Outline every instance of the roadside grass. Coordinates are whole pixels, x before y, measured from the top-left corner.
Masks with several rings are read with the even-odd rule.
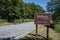
[[[59,33],[59,40],[60,40],[60,23],[58,24],[56,24],[54,30]]]
[[[8,21],[4,19],[0,19],[0,23],[3,23]]]
[[[36,31],[34,30],[26,36],[20,39],[21,40],[46,40],[46,27],[42,25],[39,25],[38,30],[38,35],[36,39]],[[59,33],[55,32],[53,29],[49,28],[49,40],[60,40],[60,36]]]
[[[8,22],[4,19],[0,19],[0,26],[8,24],[6,23]]]
[[[55,29],[55,31],[60,33],[60,24],[56,24],[55,27],[54,31]]]
[[[29,22],[33,22],[34,20],[35,19],[22,19],[16,20],[16,23],[14,22],[6,22],[8,21],[4,19],[0,19],[0,26],[5,25],[16,24],[21,24],[22,23]],[[21,21],[23,20],[23,22]]]
[[[24,22],[33,22],[35,20],[33,19],[24,19]]]
[[[6,21],[8,20],[5,19],[0,19],[0,26],[7,25],[13,24],[11,23]]]

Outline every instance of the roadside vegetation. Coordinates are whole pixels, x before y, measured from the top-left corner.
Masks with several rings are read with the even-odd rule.
[[[0,23],[3,23],[8,21],[4,19],[0,19]]]
[[[24,22],[34,22],[34,19],[24,19]]]
[[[50,12],[51,12],[53,22],[54,26],[54,30],[58,32],[60,32],[60,0],[50,0],[52,1],[48,2],[47,7],[47,11]]]
[[[44,11],[44,10],[40,5],[33,3],[35,2],[29,3],[24,3],[23,0],[1,0],[0,3],[0,19],[5,19],[9,22],[11,22],[17,19],[33,19],[34,18],[34,14],[38,12],[39,13],[43,13]]]
[[[54,24],[54,31],[55,31],[60,34],[60,0],[51,0],[50,2],[48,2],[48,4],[47,4],[47,11],[52,13],[51,15],[52,15],[53,24]],[[59,35],[59,38],[60,38],[60,35]],[[60,39],[59,40],[60,40]]]
[[[38,12],[39,13],[43,13],[44,11],[44,10],[40,5],[33,3],[35,2],[29,3],[24,3],[23,0],[1,0],[0,3],[0,24],[3,25],[1,24],[5,25],[7,22],[7,24],[10,23],[19,23],[28,22],[32,22],[31,18],[32,19],[34,19],[34,14]]]
[[[55,27],[55,29],[54,30],[59,33],[60,33],[60,24],[56,24]]]
[[[27,22],[34,22],[34,19],[19,19],[12,22],[8,22],[8,21],[4,19],[0,19],[0,26],[5,25],[17,24],[19,24]]]
[[[11,23],[6,22],[8,21],[4,19],[0,19],[0,26],[5,25],[9,25]]]

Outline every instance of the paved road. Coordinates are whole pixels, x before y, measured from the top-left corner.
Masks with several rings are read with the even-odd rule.
[[[30,23],[24,23],[20,24],[12,25],[1,26],[0,29],[0,38],[8,38],[9,37],[10,38],[15,37],[13,38],[17,39],[21,38],[30,32],[34,29],[35,29],[35,26],[33,22],[28,22]]]

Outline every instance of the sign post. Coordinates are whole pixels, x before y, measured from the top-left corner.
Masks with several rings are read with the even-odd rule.
[[[34,16],[34,20],[35,18],[34,22],[36,25],[36,36],[37,34],[37,25],[39,24],[46,25],[47,27],[47,40],[49,40],[49,27],[48,26],[50,26],[51,15],[48,13],[49,14],[44,13],[46,14],[35,14]]]
[[[36,40],[37,40],[38,30],[38,25],[36,25]]]
[[[49,40],[49,27],[47,25],[47,40]]]
[[[38,25],[36,25],[36,34],[37,36],[37,31],[38,27],[37,29]]]

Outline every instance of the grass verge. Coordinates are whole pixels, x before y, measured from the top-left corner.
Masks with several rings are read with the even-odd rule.
[[[60,33],[60,24],[56,24],[55,27],[55,31]]]
[[[35,20],[33,19],[24,19],[24,22],[33,22]]]

